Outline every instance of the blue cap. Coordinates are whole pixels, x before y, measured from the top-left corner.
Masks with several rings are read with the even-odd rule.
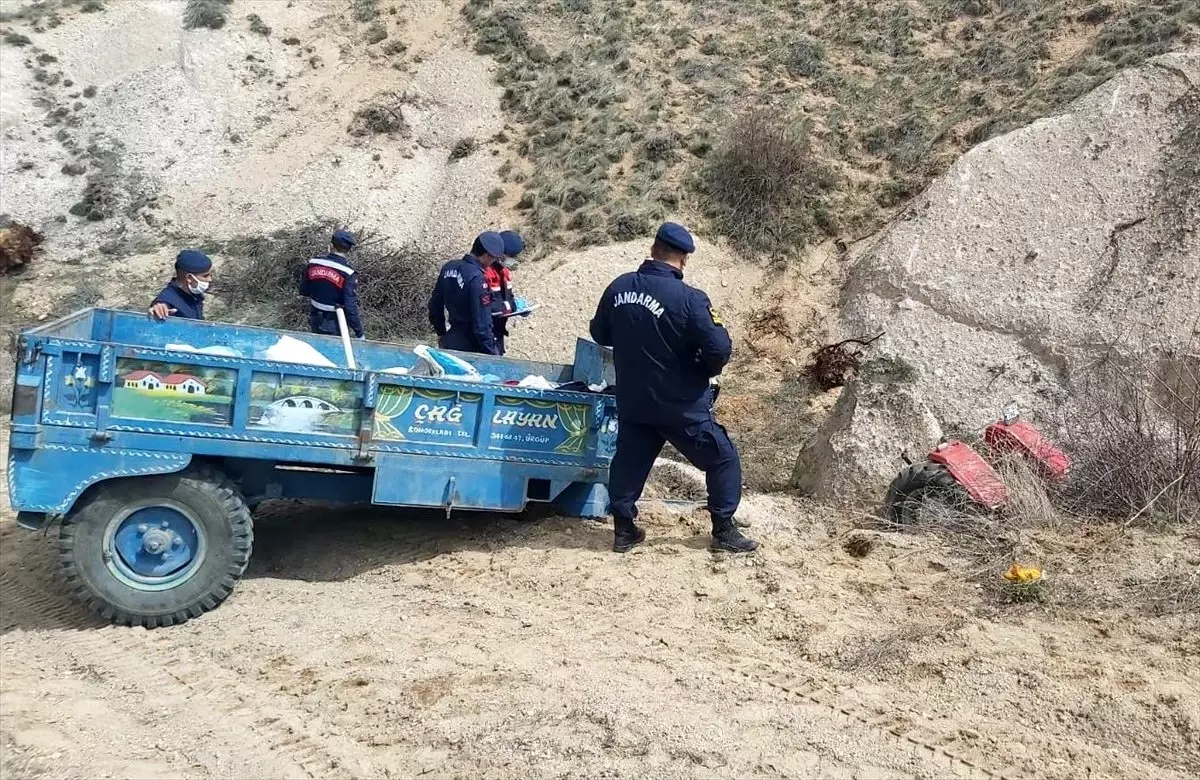
[[[499,258],[503,256],[505,252],[505,242],[499,233],[491,231],[487,231],[478,235],[475,241],[475,247],[482,249],[485,253],[494,257]]]
[[[346,230],[338,230],[332,235],[331,243],[337,244],[350,249],[354,248],[357,242],[353,234]]]
[[[673,222],[664,222],[659,228],[655,237],[657,241],[688,254],[695,252],[695,245],[691,234],[682,226]]]
[[[199,250],[189,249],[185,249],[178,254],[175,260],[175,267],[177,271],[194,274],[201,274],[210,271],[212,267],[212,261],[209,256]]]
[[[500,233],[504,243],[504,255],[508,257],[515,257],[521,253],[525,247],[525,243],[521,236],[516,232],[511,230],[507,230]]]

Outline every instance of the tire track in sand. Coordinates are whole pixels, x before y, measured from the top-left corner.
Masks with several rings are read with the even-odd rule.
[[[290,777],[329,778],[369,775],[359,764],[360,749],[353,740],[339,735],[313,715],[280,707],[277,693],[253,688],[246,679],[174,643],[157,644],[157,632],[104,625],[85,616],[84,608],[59,591],[52,576],[36,584],[25,580],[37,576],[35,568],[14,572],[8,567],[0,573],[0,627],[6,634],[16,629],[32,632],[44,632],[56,651],[40,659],[67,672],[72,665],[86,665],[112,677],[120,686],[137,690],[148,700],[164,704],[176,702],[182,716],[204,721],[213,733],[211,739],[244,742],[247,732],[257,737],[257,753],[265,750],[282,774]]]

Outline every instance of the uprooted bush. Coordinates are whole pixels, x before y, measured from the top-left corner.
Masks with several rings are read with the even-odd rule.
[[[308,330],[308,302],[298,294],[299,282],[308,259],[326,253],[331,232],[343,226],[330,219],[308,226],[276,231],[269,236],[242,237],[206,247],[220,254],[223,261],[215,297],[227,310],[224,315],[248,324],[297,330]],[[410,244],[397,246],[379,233],[351,228],[360,243],[349,259],[358,276],[359,304],[368,338],[384,340],[404,340],[429,337],[427,302],[437,270],[451,254]]]
[[[824,195],[831,182],[830,175],[813,154],[807,136],[777,112],[761,109],[743,115],[734,121],[721,145],[708,156],[701,172],[701,184],[705,210],[720,231],[727,234],[745,251],[787,254],[800,248],[818,233],[829,228]]]
[[[1132,360],[1109,356],[1091,369],[1076,392],[1070,423],[1070,437],[1073,461],[1067,496],[1073,509],[1126,520],[1190,523],[1200,521],[1200,352],[1194,343],[1187,348],[1167,350],[1154,357]]]

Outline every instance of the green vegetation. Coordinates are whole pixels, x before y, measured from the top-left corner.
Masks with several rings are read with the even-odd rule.
[[[724,141],[706,160],[701,169],[699,191],[705,196],[703,202],[715,227],[747,250],[768,253],[803,245],[815,235],[832,230],[832,219],[823,193],[832,183],[822,164],[814,158],[805,132],[777,114],[764,109],[738,116]]]
[[[449,155],[449,161],[455,161],[468,157],[478,149],[478,143],[476,139],[472,137],[459,139],[454,145]]]
[[[30,45],[32,41],[28,36],[9,30],[4,32],[2,39],[5,44],[15,47],[22,47]]]
[[[406,137],[410,135],[411,129],[403,115],[403,106],[409,101],[406,95],[391,93],[383,93],[376,96],[373,101],[356,110],[347,129],[348,134],[357,137],[366,137],[378,134]]]
[[[378,0],[352,0],[351,5],[352,13],[355,20],[362,23],[368,23],[374,21],[379,15]]]
[[[272,30],[262,19],[258,14],[249,14],[246,18],[249,25],[249,29],[254,33],[267,38],[271,35]]]
[[[179,394],[167,391],[148,391],[119,387],[114,390],[114,416],[173,422],[228,424],[228,409],[231,402],[230,397],[189,396],[187,401],[179,400]]]
[[[1062,0],[849,0],[845,2],[712,0],[667,4],[657,0],[468,0],[463,13],[476,32],[476,49],[497,59],[504,106],[525,128],[506,179],[525,188],[519,203],[531,233],[582,245],[642,235],[649,225],[670,214],[703,213],[748,251],[788,252],[826,234],[857,238],[872,232],[966,149],[981,141],[1056,111],[1124,68],[1197,40],[1200,6],[1192,0],[1154,0],[1133,5]],[[773,132],[753,136],[777,151],[789,147],[812,163],[804,173],[736,151],[763,108],[771,110]],[[753,163],[759,177],[745,184],[720,179]],[[765,220],[771,224],[747,226],[745,219]]]
[[[386,28],[382,23],[376,22],[368,26],[364,34],[364,39],[367,44],[373,44],[380,43],[388,37],[388,33]]]
[[[183,28],[188,29],[206,28],[216,30],[224,27],[233,0],[187,0],[183,18]]]
[[[77,10],[86,13],[94,13],[106,10],[103,0],[37,0],[24,4],[19,4],[10,2],[2,3],[6,10],[0,10],[0,22],[27,22],[34,25],[35,32],[42,32],[44,28],[54,28],[60,26],[63,20],[59,12],[68,12]]]

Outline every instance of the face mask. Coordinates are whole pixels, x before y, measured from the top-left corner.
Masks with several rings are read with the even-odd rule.
[[[205,293],[210,285],[210,281],[203,281],[192,277],[193,282],[189,283],[188,288],[191,293],[195,295],[201,295]]]

